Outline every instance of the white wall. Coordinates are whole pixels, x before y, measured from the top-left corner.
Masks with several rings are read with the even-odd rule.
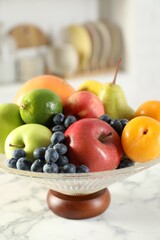
[[[103,6],[101,12],[104,17],[107,12],[108,16],[120,25],[123,32],[125,48],[125,52],[124,57],[126,69],[130,74],[131,78],[130,81],[135,83],[135,98],[135,102],[139,103],[145,101],[149,99],[160,99],[160,0],[100,0],[104,5],[107,1],[110,7],[106,12]]]
[[[86,20],[94,20],[98,18],[98,0],[0,0],[0,21],[4,22],[5,26],[5,29],[9,29],[13,26],[24,23],[31,23],[35,24],[43,29],[46,33],[54,35],[54,39],[56,38],[61,28],[71,23],[80,23]]]
[[[133,47],[133,1],[131,0],[100,0],[101,6],[100,10],[100,14],[102,17],[106,17],[106,16],[119,25],[123,34],[123,38],[124,46],[122,59],[125,70],[129,72],[131,70],[133,63],[133,55],[131,50]]]
[[[139,0],[141,1],[136,0],[134,4],[134,53],[133,58],[134,56],[133,76],[136,80],[138,88],[141,90],[141,99],[144,100],[147,98],[150,99],[160,99],[160,0]]]

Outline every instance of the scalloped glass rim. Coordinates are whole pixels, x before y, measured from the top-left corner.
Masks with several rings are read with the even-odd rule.
[[[55,173],[39,173],[27,171],[19,170],[7,167],[6,163],[6,159],[4,154],[0,154],[0,171],[6,173],[12,174],[29,179],[31,179],[44,185],[48,188],[52,189],[59,192],[70,195],[85,194],[89,194],[103,189],[116,182],[121,181],[128,177],[140,172],[157,164],[160,163],[160,158],[144,163],[137,163],[133,166],[125,168],[105,171],[100,172],[84,173],[69,174]]]

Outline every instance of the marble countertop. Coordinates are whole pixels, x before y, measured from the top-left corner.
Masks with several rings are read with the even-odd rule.
[[[9,174],[0,173],[0,240],[40,240],[44,239],[51,240],[79,240],[83,239],[102,240],[136,240],[160,240],[160,229],[159,225],[160,221],[160,164],[159,164],[144,171],[126,179],[124,181],[113,184],[109,188],[111,195],[111,203],[109,207],[105,212],[98,216],[93,218],[80,220],[71,220],[60,217],[51,212],[48,208],[46,201],[46,197],[48,189],[38,183],[32,181],[29,182],[22,178]]]

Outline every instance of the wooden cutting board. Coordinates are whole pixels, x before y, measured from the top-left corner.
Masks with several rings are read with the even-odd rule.
[[[10,30],[9,33],[15,40],[17,44],[17,47],[20,48],[32,47],[44,45],[48,45],[49,43],[49,37],[40,29],[36,26],[27,24],[23,24],[15,27]]]

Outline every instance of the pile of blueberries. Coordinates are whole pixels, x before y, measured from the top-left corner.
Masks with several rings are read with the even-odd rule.
[[[69,126],[74,123],[77,119],[73,116],[69,116],[65,117],[64,113],[58,113],[53,116],[53,125],[51,129],[52,130],[51,143],[48,147],[40,147],[36,148],[33,152],[34,161],[32,161],[26,157],[26,152],[22,149],[17,149],[13,151],[12,158],[7,161],[7,166],[12,168],[16,168],[16,169],[36,172],[53,173],[87,173],[91,170],[85,165],[77,166],[69,162],[67,155],[67,147],[65,144],[65,137],[64,133]],[[111,119],[109,115],[105,114],[99,117],[99,118],[112,126],[121,137],[121,135],[124,127],[128,121],[127,119]],[[134,162],[127,157],[124,157],[121,161],[117,169],[129,167],[134,165]]]
[[[125,126],[129,121],[130,120],[123,118],[125,119],[112,119],[109,115],[105,114],[99,117],[99,118],[110,125],[111,126],[113,127],[120,137],[121,137],[122,132]]]
[[[60,113],[53,116],[53,123],[51,140],[51,144],[47,147],[40,147],[36,148],[33,152],[33,155],[35,160],[31,162],[31,160],[26,157],[26,152],[22,149],[17,149],[13,151],[13,153],[12,158],[7,161],[8,168],[9,167],[24,170],[36,172],[55,173],[85,173],[89,172],[89,168],[85,165],[75,166],[74,164],[70,163],[68,157],[66,156],[67,150],[68,150],[66,145],[65,144],[65,137],[64,133],[67,128],[73,123],[77,120],[74,116],[69,116],[65,117],[64,114]]]
[[[109,115],[105,114],[99,117],[99,119],[100,119],[107,123],[117,132],[120,137],[121,137],[122,133],[123,130],[125,126],[129,121],[130,120],[123,118],[125,119],[112,119]],[[117,169],[129,167],[134,165],[134,162],[126,156],[124,156],[121,161],[118,167],[117,168]]]

